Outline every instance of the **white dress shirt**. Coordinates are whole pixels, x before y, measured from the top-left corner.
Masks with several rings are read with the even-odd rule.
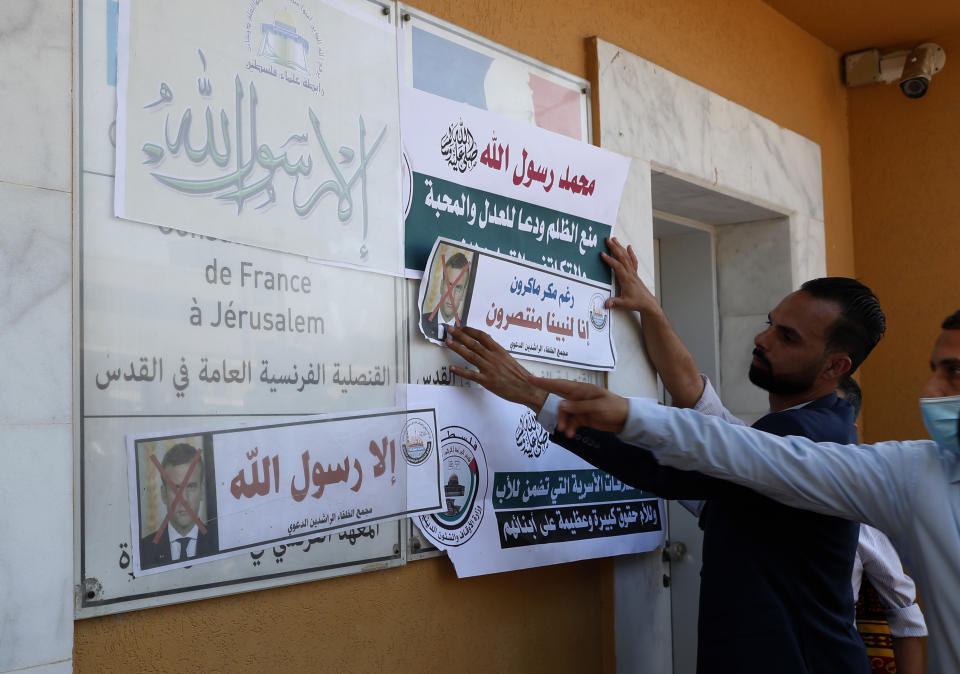
[[[960,552],[960,456],[929,441],[884,442],[873,445],[842,445],[815,442],[798,436],[781,437],[738,426],[689,410],[666,407],[649,400],[630,399],[628,416],[620,438],[651,451],[660,463],[684,470],[692,470],[740,484],[790,506],[864,522],[887,533],[926,598],[926,616],[931,635],[928,647],[930,673],[960,672]]]
[[[861,524],[852,578],[853,596],[856,600],[861,584],[861,577],[865,573],[877,591],[884,606],[884,612],[893,637],[920,637],[928,635],[922,611],[916,601],[916,590],[914,582],[904,571],[900,560],[888,538],[874,528]],[[726,409],[708,378],[702,374],[705,386],[703,393],[693,408],[700,413],[721,418],[734,425],[743,426],[748,425]],[[539,419],[548,431],[556,430],[557,406],[562,398],[550,394],[544,404]],[[679,500],[680,505],[699,518],[705,502],[698,500]]]
[[[927,636],[926,624],[921,610],[916,601],[916,591],[914,582],[902,569],[900,560],[890,541],[883,533],[868,525],[861,524],[852,577],[853,595],[858,596],[861,584],[861,578],[865,574],[877,592],[884,607],[884,614],[892,636],[897,638]]]

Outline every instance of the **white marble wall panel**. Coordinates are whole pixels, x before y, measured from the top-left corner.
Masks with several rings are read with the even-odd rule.
[[[604,147],[651,161],[655,166],[686,175],[735,195],[742,195],[755,202],[779,208],[786,213],[797,212],[819,220],[823,219],[821,164],[819,145],[654,64],[600,39],[598,47],[601,141]]]
[[[617,556],[614,561],[614,588],[616,599],[614,614],[617,635],[615,643],[616,671],[620,674],[633,674],[645,672],[667,673],[672,671],[672,662],[670,618],[670,590],[663,586],[663,576],[670,570],[658,551],[635,555]]]
[[[762,198],[791,212],[822,220],[824,219],[821,158],[819,145],[797,134],[760,117],[744,108],[738,106],[738,115],[749,116],[754,123],[750,124],[751,149],[756,156],[765,157],[761,162],[753,161],[752,181],[746,193]]]
[[[804,282],[810,279],[824,277],[827,273],[825,255],[825,229],[823,221],[801,215],[797,215],[791,218],[790,225],[792,267],[794,275],[793,282],[793,288],[797,288]]]
[[[754,165],[757,155],[754,145],[756,137],[752,132],[753,127],[749,115],[739,113],[742,107],[724,98],[711,93],[706,108],[706,123],[710,140],[704,143],[704,151],[709,153],[710,173],[716,185],[723,185],[729,190],[741,190],[752,185],[754,181]]]
[[[718,305],[721,316],[758,314],[765,315],[787,294],[792,290],[790,230],[786,219],[774,221],[717,227],[716,249]]]
[[[73,604],[73,484],[71,264],[72,112],[72,1],[40,2],[33,0],[7,0],[0,4],[0,139],[0,301],[0,349],[4,379],[0,395],[0,504],[4,516],[0,531],[0,671],[66,672],[72,670]]]
[[[70,373],[71,369],[71,201],[68,193],[4,183],[0,183],[0,203],[5,204],[0,216],[0,351],[3,355],[4,384],[0,389],[0,424],[70,423],[71,417]]]
[[[659,251],[660,257],[660,283],[659,296],[664,310],[674,329],[689,350],[700,370],[715,382],[719,382],[719,353],[718,349],[719,317],[717,302],[714,242],[710,233],[698,230],[685,235],[660,237]]]
[[[769,406],[767,393],[750,382],[748,376],[754,345],[754,337],[766,327],[767,313],[742,316],[720,316],[720,350],[722,395],[724,404],[732,413],[744,420],[754,420],[769,411]]]
[[[0,181],[37,186],[65,191],[70,190],[72,149],[71,126],[72,68],[71,39],[72,2],[38,2],[34,0],[4,0],[0,5],[0,63],[4,64],[0,78],[0,144]]]
[[[41,425],[5,425],[0,432],[0,463],[4,468],[0,473],[0,509],[4,514],[0,528],[0,631],[0,672],[70,660],[72,656],[73,639],[72,542],[73,535],[72,456],[72,427],[68,424],[45,424]],[[62,375],[69,382],[66,370]]]
[[[598,39],[599,77],[598,91],[601,129],[601,145],[605,148],[631,156],[649,160],[678,172],[713,182],[710,154],[704,148],[706,128],[704,121],[710,95],[709,91],[675,76],[658,66]]]
[[[654,288],[653,227],[650,182],[650,166],[648,162],[633,159],[624,189],[614,234],[623,245],[632,245],[639,259],[638,269],[641,279],[650,286]],[[638,320],[635,315],[622,311],[616,311],[613,317],[613,332],[617,350],[617,368],[608,375],[608,387],[621,395],[657,397],[656,375],[646,355],[640,336]]]

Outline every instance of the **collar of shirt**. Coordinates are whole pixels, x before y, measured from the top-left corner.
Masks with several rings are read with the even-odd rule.
[[[194,557],[196,554],[196,548],[199,532],[196,523],[191,530],[185,534],[180,534],[171,523],[168,526],[168,534],[170,542],[172,559],[175,560],[178,558],[180,549],[177,539],[185,537],[190,539],[187,545],[187,557]]]

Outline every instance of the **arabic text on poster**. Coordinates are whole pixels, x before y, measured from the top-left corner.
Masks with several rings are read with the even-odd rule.
[[[405,264],[408,275],[417,276],[425,269],[427,257],[438,235],[594,281],[608,282],[611,274],[597,255],[606,237],[612,235],[630,159],[541,129],[413,89],[404,89],[401,99],[403,132],[407,166]]]
[[[634,489],[550,441],[549,436],[528,408],[505,401],[483,390],[438,386],[408,386],[408,403],[435,405],[440,423],[439,450],[442,464],[443,510],[415,518],[416,525],[430,541],[448,553],[460,577],[499,572],[570,561],[651,550],[664,541],[663,505],[653,494]]]

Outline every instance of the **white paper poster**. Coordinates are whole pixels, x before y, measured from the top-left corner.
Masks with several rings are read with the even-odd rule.
[[[458,240],[588,279],[609,283],[610,271],[598,256],[605,238],[612,235],[630,162],[629,158],[542,129],[411,88],[403,88],[401,103],[407,187],[405,194],[405,263],[408,275],[415,276],[424,270],[426,257],[438,236]]]
[[[119,19],[117,100],[116,216],[395,274],[400,272],[401,231],[399,110],[395,29],[374,3],[353,1],[255,0],[227,3],[174,0],[150,2],[121,1]]]
[[[438,415],[444,510],[415,518],[416,527],[436,546],[448,552],[459,578],[605,556],[649,551],[664,541],[663,503],[652,494],[632,488],[552,442],[529,408],[504,401],[485,391],[451,388],[446,386],[408,386],[408,404],[435,406]]]
[[[435,410],[423,409],[299,421],[276,425],[157,436],[132,436],[128,438],[129,480],[133,540],[140,542],[134,556],[134,575],[149,574],[234,555],[249,550],[382,523],[417,514],[432,512],[441,508]]]
[[[611,325],[611,312],[603,306],[611,294],[610,286],[567,275],[444,239],[439,239],[432,250],[419,291],[420,331],[427,339],[442,344],[446,325],[465,325],[483,330],[515,357],[584,368],[610,370],[616,366],[616,352]]]

